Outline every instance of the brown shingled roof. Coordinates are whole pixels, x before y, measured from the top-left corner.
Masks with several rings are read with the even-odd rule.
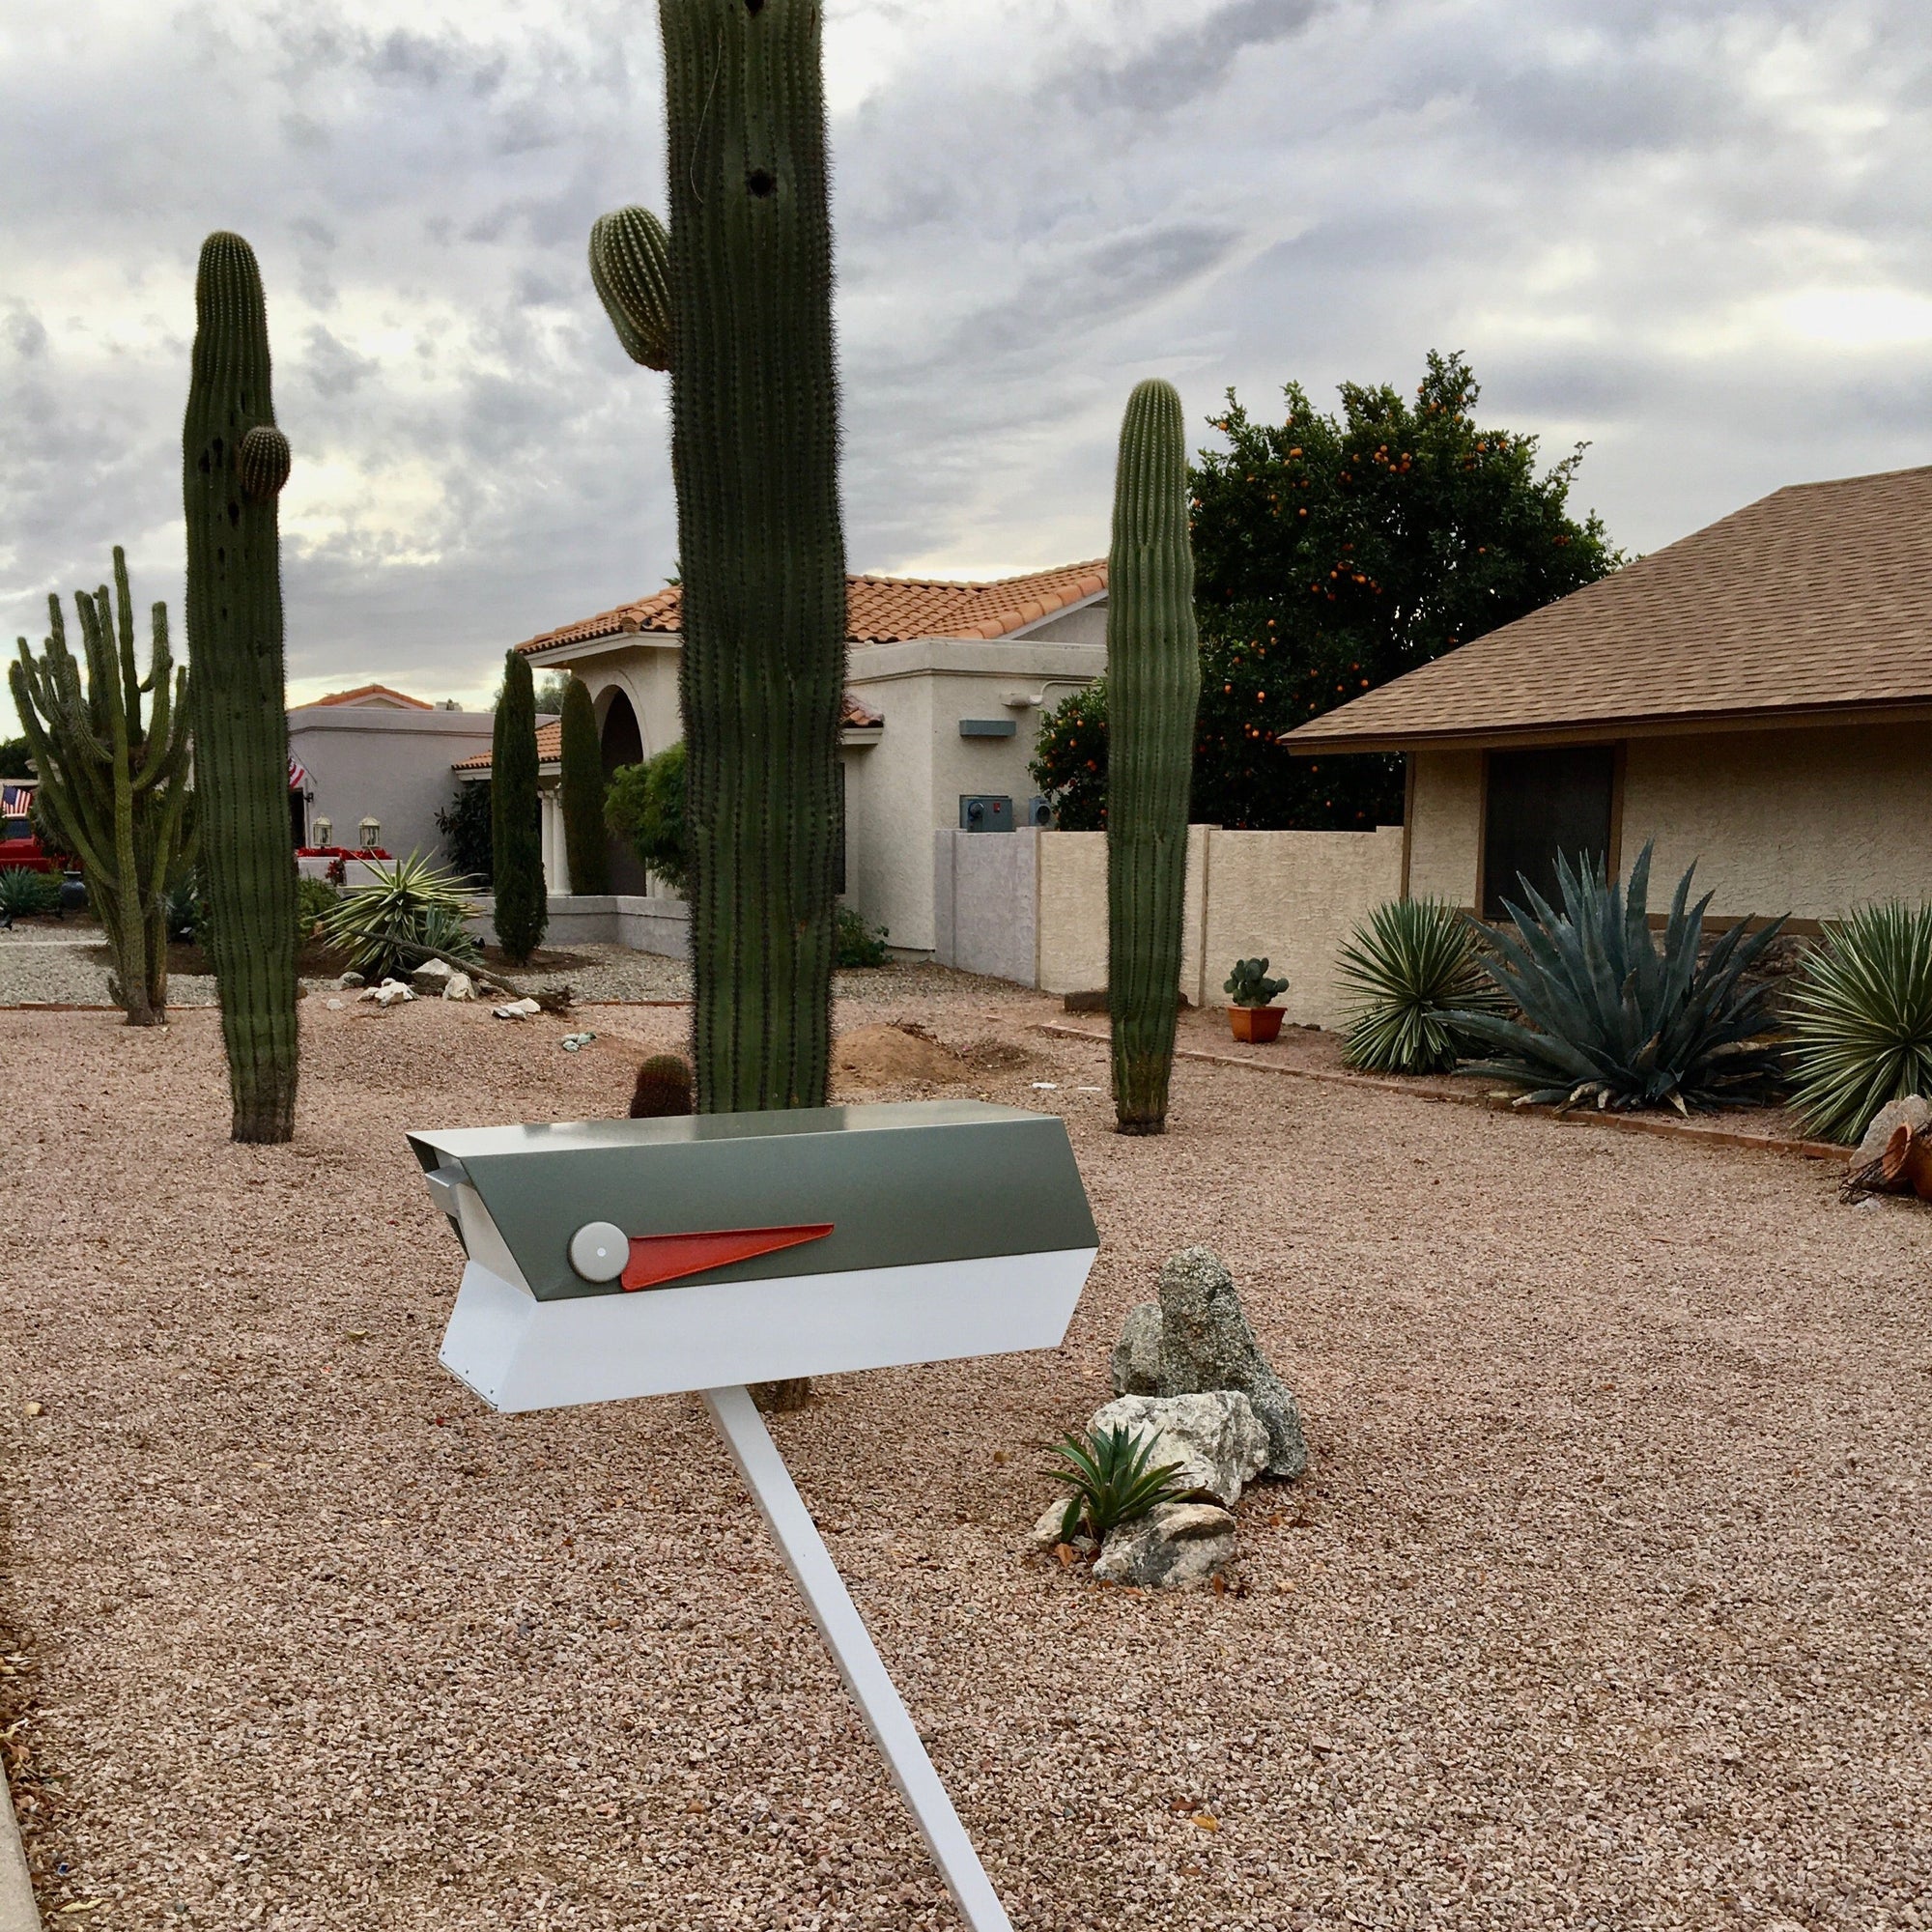
[[[1499,629],[1304,724],[1282,741],[1293,752],[1387,751],[1405,746],[1578,735],[1599,730],[1613,736],[1788,722],[1794,713],[1812,716],[1932,702],[1932,467],[1784,488],[1581,590]]]
[[[983,582],[948,582],[864,575],[847,579],[848,636],[858,643],[891,642],[928,638],[996,639],[1106,589],[1107,563],[1100,559]],[[673,584],[639,602],[622,606],[528,639],[516,647],[526,654],[625,633],[676,633],[681,625],[681,588]]]
[[[847,692],[843,698],[840,723],[842,730],[882,728],[884,720]],[[561,719],[538,724],[536,735],[539,766],[559,764],[561,754]],[[484,752],[455,762],[451,768],[459,772],[491,770],[493,762],[493,753]]]

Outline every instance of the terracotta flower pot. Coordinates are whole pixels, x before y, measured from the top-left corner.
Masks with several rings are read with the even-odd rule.
[[[1283,1009],[1272,1007],[1250,1007],[1235,1006],[1227,1009],[1234,1039],[1254,1043],[1265,1043],[1277,1039],[1283,1021]]]

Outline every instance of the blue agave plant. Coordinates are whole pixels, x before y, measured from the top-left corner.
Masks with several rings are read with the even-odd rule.
[[[1743,919],[1729,926],[1699,963],[1707,895],[1690,906],[1690,867],[1676,888],[1661,949],[1650,927],[1647,901],[1652,848],[1646,843],[1625,888],[1564,857],[1558,863],[1560,913],[1524,882],[1529,910],[1504,902],[1515,929],[1496,927],[1484,970],[1522,1015],[1519,1020],[1470,1008],[1448,1016],[1463,1033],[1499,1051],[1462,1069],[1523,1088],[1516,1104],[1594,1102],[1601,1109],[1730,1104],[1765,1096],[1781,1070],[1764,986],[1745,977],[1782,928],[1782,918],[1750,934]]]

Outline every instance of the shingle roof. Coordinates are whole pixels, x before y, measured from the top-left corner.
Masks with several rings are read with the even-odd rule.
[[[426,701],[401,693],[378,682],[350,690],[327,695],[309,702],[318,706],[363,705],[433,711],[436,707]]]
[[[891,642],[928,638],[998,639],[1106,588],[1107,563],[1100,559],[982,582],[948,582],[863,575],[847,579],[848,636],[858,643]],[[625,633],[676,633],[681,625],[681,587],[672,585],[638,602],[621,606],[526,640],[516,649],[528,653]]]
[[[1681,730],[1702,720],[1732,729],[1796,713],[1814,714],[1932,702],[1932,466],[1782,489],[1585,588],[1463,646],[1302,725],[1283,741],[1292,752],[1376,750],[1462,739],[1525,738],[1603,727]]]
[[[844,695],[840,723],[842,730],[882,728],[884,722],[882,716],[871,710],[848,692]],[[561,753],[561,719],[538,724],[536,735],[539,766],[559,764]],[[493,762],[493,753],[484,752],[455,762],[451,768],[459,772],[491,770]]]

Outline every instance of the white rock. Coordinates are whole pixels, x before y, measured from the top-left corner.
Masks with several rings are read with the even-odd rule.
[[[473,1001],[476,997],[475,985],[469,975],[462,972],[454,972],[442,987],[441,997],[446,1000],[457,1001]]]
[[[494,1009],[494,1016],[500,1019],[521,1020],[528,1018],[541,1010],[535,999],[524,998]]]
[[[331,1010],[340,1010],[344,1009],[346,1003],[339,998],[331,997],[326,1001],[327,1008]]]
[[[1882,1107],[1867,1128],[1858,1148],[1847,1163],[1848,1169],[1854,1170],[1877,1159],[1884,1151],[1893,1131],[1901,1124],[1909,1124],[1915,1133],[1923,1132],[1932,1122],[1932,1107],[1925,1098],[1915,1094],[1894,1100]]]
[[[454,969],[446,962],[439,958],[427,958],[415,967],[411,976],[412,981],[421,986],[427,991],[437,990],[453,977]]]
[[[1095,1580],[1145,1587],[1199,1588],[1227,1568],[1234,1552],[1236,1522],[1230,1512],[1210,1503],[1172,1503],[1158,1506],[1145,1517],[1116,1529],[1106,1540],[1093,1572]]]
[[[367,988],[357,996],[359,1001],[367,1002],[372,1001],[385,1009],[398,1002],[412,1001],[416,998],[414,992],[402,981],[392,979],[385,979],[380,985]]]
[[[344,990],[362,987],[366,982],[363,975],[354,971],[347,971],[339,976],[335,983],[338,988]]]
[[[1243,1486],[1266,1465],[1269,1436],[1246,1396],[1237,1390],[1221,1390],[1162,1398],[1131,1395],[1121,1397],[1097,1410],[1089,1426],[1091,1435],[1119,1426],[1154,1438],[1149,1465],[1175,1463],[1179,1494],[1230,1506],[1239,1498]]]

